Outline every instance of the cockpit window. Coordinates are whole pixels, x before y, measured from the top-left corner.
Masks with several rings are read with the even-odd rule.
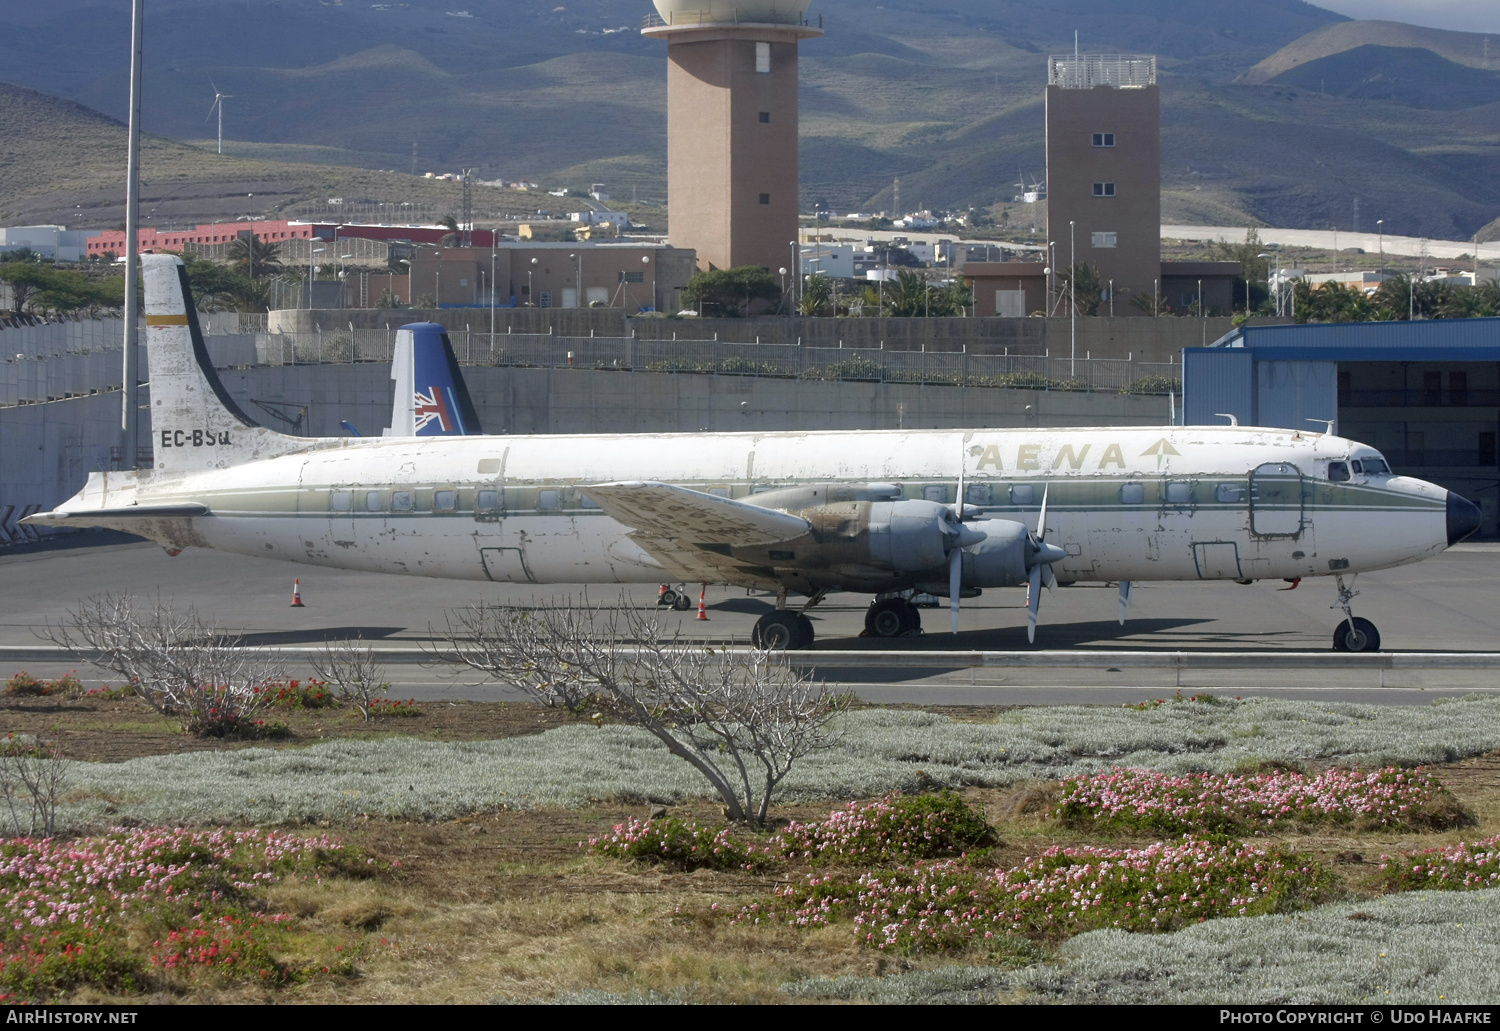
[[[1391,471],[1388,465],[1383,458],[1375,457],[1368,457],[1350,462],[1354,472],[1366,475],[1390,475]]]
[[[1328,464],[1328,479],[1333,482],[1341,482],[1348,481],[1350,477],[1350,469],[1348,463],[1335,461]]]

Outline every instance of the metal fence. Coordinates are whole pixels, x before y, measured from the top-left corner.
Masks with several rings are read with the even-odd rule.
[[[460,364],[476,366],[598,370],[952,386],[1158,394],[1181,391],[1181,366],[1174,362],[1145,362],[1127,358],[1093,359],[1089,353],[1075,360],[1043,354],[983,354],[966,351],[903,350],[764,343],[734,343],[715,340],[659,340],[622,336],[573,337],[549,334],[498,333],[464,330],[449,335]],[[396,329],[352,329],[257,335],[257,362],[268,365],[390,362]]]

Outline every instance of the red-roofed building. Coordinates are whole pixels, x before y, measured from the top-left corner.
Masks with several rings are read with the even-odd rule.
[[[190,230],[162,230],[146,228],[138,230],[138,247],[141,252],[180,251],[187,247],[199,248],[225,244],[251,234],[264,241],[279,242],[303,239],[328,240],[358,238],[382,241],[407,241],[415,243],[437,244],[452,231],[440,226],[403,226],[318,223],[278,220],[258,220],[226,223],[201,224]],[[105,253],[124,254],[126,238],[124,230],[106,230],[88,240],[87,256],[102,257]],[[496,237],[494,230],[472,230],[473,246],[491,247]]]

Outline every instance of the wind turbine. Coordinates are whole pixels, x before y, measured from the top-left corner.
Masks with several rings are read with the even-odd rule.
[[[215,97],[205,121],[212,117],[217,109],[218,117],[218,154],[223,155],[223,99],[232,98],[233,95],[226,95],[219,92],[212,79],[209,80],[215,91]]]

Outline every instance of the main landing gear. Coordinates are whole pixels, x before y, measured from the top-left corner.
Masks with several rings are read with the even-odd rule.
[[[889,638],[908,635],[916,635],[922,632],[920,610],[907,597],[895,596],[876,599],[867,611],[865,618],[865,630],[863,636]]]
[[[820,602],[826,595],[828,591],[817,591],[799,611],[786,608],[787,593],[785,588],[778,593],[776,610],[759,617],[752,632],[752,643],[757,647],[767,650],[794,650],[809,648],[814,643],[815,631],[811,620],[805,612]]]
[[[1333,640],[1333,650],[1347,652],[1371,652],[1380,650],[1381,639],[1378,630],[1370,620],[1352,615],[1350,601],[1359,594],[1346,585],[1342,576],[1335,576],[1339,598],[1333,607],[1342,609],[1345,617],[1335,630]]]

